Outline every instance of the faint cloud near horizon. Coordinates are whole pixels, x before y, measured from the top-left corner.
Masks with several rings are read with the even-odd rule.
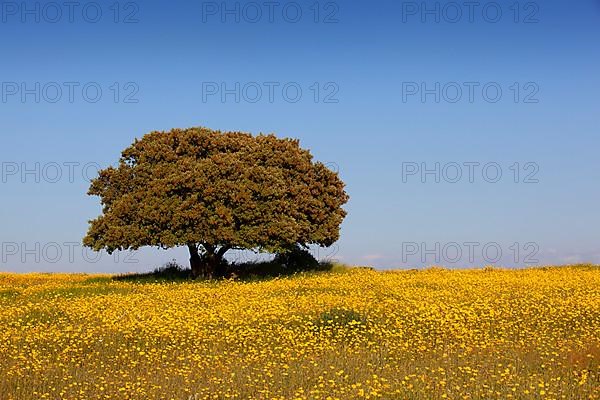
[[[383,255],[379,254],[367,254],[369,255],[362,256],[361,259],[367,261],[376,261],[381,260],[387,258]]]

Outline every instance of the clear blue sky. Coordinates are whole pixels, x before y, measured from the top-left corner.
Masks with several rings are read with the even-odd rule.
[[[600,73],[600,0],[517,2],[482,2],[470,9],[461,2],[412,2],[391,1],[253,2],[150,1],[136,2],[82,2],[71,10],[61,2],[3,2],[0,18],[1,79],[0,118],[2,175],[0,179],[0,271],[143,271],[174,258],[185,264],[188,256],[182,248],[167,252],[148,249],[131,256],[133,263],[103,255],[96,263],[78,247],[89,220],[100,214],[99,199],[86,196],[88,183],[81,175],[93,175],[95,165],[114,165],[122,149],[149,131],[201,125],[215,129],[273,133],[298,138],[318,159],[338,168],[351,198],[339,245],[318,255],[387,269],[439,264],[455,267],[493,263],[509,266],[600,261],[600,185]]]

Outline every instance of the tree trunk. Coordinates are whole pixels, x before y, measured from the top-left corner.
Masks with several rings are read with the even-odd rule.
[[[226,263],[224,261],[224,256],[227,251],[231,248],[231,246],[225,245],[226,246],[222,246],[219,250],[215,252],[214,263],[215,263],[215,267],[214,271],[218,277],[225,277],[227,272],[225,268],[226,267]]]
[[[190,253],[190,263],[192,279],[195,279],[203,275],[204,275],[203,263],[198,251],[198,247],[194,244],[188,244],[188,248]]]
[[[217,251],[215,246],[206,244],[202,244],[205,251],[202,257],[200,256],[197,245],[193,244],[187,244],[190,252],[190,264],[192,272],[192,278],[195,279],[199,277],[202,277],[206,279],[212,279],[216,277],[224,277],[226,272],[224,268],[223,258],[225,253],[232,247],[228,246],[223,246]]]
[[[219,272],[220,261],[215,253],[208,253],[208,251],[205,255],[205,260],[206,279],[212,279],[216,277],[220,277]]]

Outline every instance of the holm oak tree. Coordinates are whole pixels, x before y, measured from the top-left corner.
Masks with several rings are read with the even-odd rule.
[[[253,135],[241,132],[224,132],[201,128],[191,128],[149,133],[123,151],[118,166],[101,170],[98,177],[92,181],[88,194],[99,196],[103,207],[102,215],[90,222],[89,230],[83,241],[85,245],[97,251],[135,250],[143,246],[155,246],[163,249],[179,246],[188,246],[192,276],[210,278],[223,274],[223,257],[229,249],[248,249],[267,252],[284,252],[297,246],[319,245],[329,246],[339,239],[339,228],[346,214],[342,206],[349,200],[339,176],[320,162],[315,162],[309,151],[301,148],[298,140],[277,138],[273,135]]]

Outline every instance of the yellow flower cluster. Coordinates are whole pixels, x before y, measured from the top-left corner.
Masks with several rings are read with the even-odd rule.
[[[289,278],[250,282],[220,282],[144,283],[112,280],[109,276],[29,274],[0,274],[0,399],[194,399],[600,399],[600,269],[592,266],[514,270],[440,270],[378,272],[355,268],[344,273],[308,274]]]

